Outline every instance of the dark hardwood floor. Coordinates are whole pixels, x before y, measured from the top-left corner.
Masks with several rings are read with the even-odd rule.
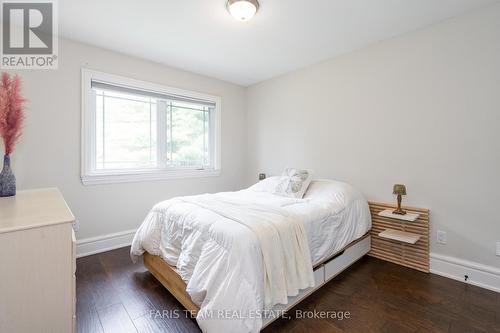
[[[290,319],[279,319],[262,332],[288,332],[292,333],[307,332],[476,332],[500,332],[500,294],[434,275],[419,272],[366,256],[289,312]],[[200,332],[195,320],[183,317],[175,318],[173,310],[182,311],[182,306],[155,279],[140,263],[133,265],[129,257],[129,247],[83,258],[77,259],[77,322],[78,332],[85,333],[101,332],[105,333],[148,332]],[[294,318],[301,311],[329,311],[331,317],[332,311],[349,312],[349,318],[310,319]],[[155,316],[155,310],[166,311],[167,316]]]

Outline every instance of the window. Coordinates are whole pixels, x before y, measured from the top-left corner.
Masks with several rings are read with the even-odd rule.
[[[83,69],[82,74],[83,86],[82,183],[89,184],[149,180],[188,177],[212,176],[220,174],[220,142],[219,138],[220,110],[220,98],[213,96],[166,87]]]

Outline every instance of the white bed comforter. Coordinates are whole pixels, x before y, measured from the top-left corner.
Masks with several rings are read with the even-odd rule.
[[[134,237],[131,252],[133,258],[147,252],[160,256],[168,263],[176,266],[179,274],[187,283],[187,290],[194,302],[201,306],[197,320],[203,332],[258,332],[262,325],[259,311],[272,308],[276,304],[287,304],[287,296],[296,296],[300,289],[315,286],[307,237],[302,222],[290,215],[281,207],[294,203],[298,200],[246,191],[239,192],[211,194],[173,199],[157,204],[148,215]]]
[[[343,194],[333,206],[315,198],[298,199],[281,197],[255,188],[240,191],[178,198],[158,203],[150,212],[134,237],[131,250],[133,260],[145,252],[160,256],[168,263],[177,267],[177,271],[187,284],[187,291],[194,302],[201,307],[196,321],[205,333],[232,332],[259,332],[262,326],[262,310],[271,309],[276,303],[287,304],[287,296],[296,296],[300,290],[314,285],[312,269],[313,261],[326,256],[364,234],[370,227],[366,217],[365,200],[356,198],[347,200]],[[337,231],[338,237],[322,234],[326,243],[331,242],[336,246],[316,244],[318,240],[311,228]],[[359,210],[345,209],[360,204],[364,209],[360,215]],[[362,223],[355,223],[360,217]]]

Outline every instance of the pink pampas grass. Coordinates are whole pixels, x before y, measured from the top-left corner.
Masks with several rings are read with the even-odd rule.
[[[15,145],[22,133],[22,129],[25,117],[24,111],[24,104],[25,100],[21,95],[20,89],[21,87],[21,82],[18,74],[12,77],[6,73],[2,73],[0,84],[0,137],[2,137],[5,149],[5,155],[8,155],[12,152]]]

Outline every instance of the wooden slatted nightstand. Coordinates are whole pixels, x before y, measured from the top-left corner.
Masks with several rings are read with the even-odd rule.
[[[403,207],[408,214],[399,216],[391,213],[396,207],[395,205],[376,202],[369,202],[369,205],[372,218],[371,243],[371,250],[368,255],[425,272],[429,272],[429,210],[420,208],[408,207]]]

